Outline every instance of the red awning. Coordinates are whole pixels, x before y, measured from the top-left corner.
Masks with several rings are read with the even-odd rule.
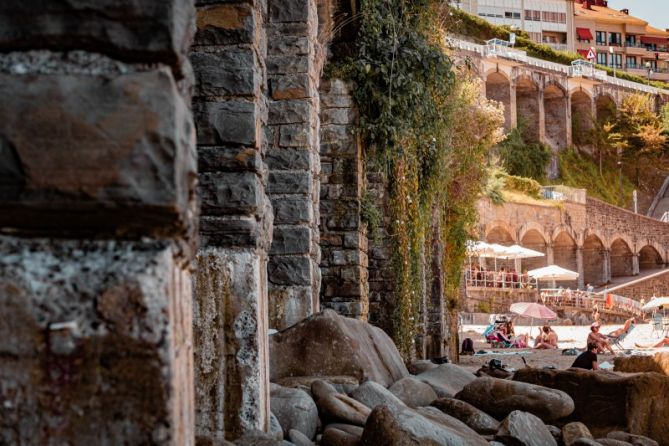
[[[669,43],[669,39],[660,37],[645,36],[641,36],[640,39],[642,43],[647,44],[653,44],[666,45]]]
[[[587,59],[588,53],[589,55],[589,50],[579,49],[577,49],[578,54],[582,56],[582,57]]]
[[[589,29],[585,28],[576,28],[576,31],[578,36],[580,40],[593,40],[593,37]]]

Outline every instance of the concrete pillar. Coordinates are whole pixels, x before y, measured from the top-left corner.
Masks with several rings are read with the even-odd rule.
[[[577,272],[579,273],[578,282],[578,288],[583,290],[585,286],[584,283],[584,271],[583,252],[583,248],[579,245],[576,252],[577,268]]]
[[[546,251],[547,265],[553,265],[554,263],[554,254],[553,245],[550,243],[546,245]]]
[[[565,102],[566,110],[566,147],[571,147],[573,142],[572,121],[572,111],[571,96],[567,93],[567,97]]]
[[[640,271],[639,262],[639,254],[635,252],[632,256],[632,275],[639,275]]]
[[[539,142],[546,142],[546,124],[545,113],[544,94],[543,87],[539,85],[539,89],[537,94],[538,96],[538,106],[539,114],[538,118],[539,122]]]
[[[603,275],[604,281],[605,283],[609,283],[611,280],[611,253],[610,249],[604,249]]]
[[[517,103],[516,90],[516,85],[513,78],[510,83],[510,119],[511,123],[510,124],[512,129],[517,127],[518,125]]]

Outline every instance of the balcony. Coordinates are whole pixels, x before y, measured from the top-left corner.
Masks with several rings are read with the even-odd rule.
[[[548,46],[555,50],[560,51],[567,51],[567,44],[559,43],[553,43],[543,42],[543,44]]]

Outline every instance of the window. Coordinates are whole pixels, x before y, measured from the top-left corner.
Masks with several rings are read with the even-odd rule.
[[[542,35],[541,33],[529,32],[530,39],[535,42],[540,43],[542,40]]]
[[[541,21],[541,11],[531,10],[525,10],[525,20],[536,21]]]
[[[645,60],[643,61],[644,65],[643,68],[645,69],[649,68],[645,65],[648,63],[650,63],[650,68],[655,71],[657,70],[657,61],[655,60]]]
[[[609,45],[616,46],[620,46],[621,42],[621,33],[616,33],[613,32],[609,33]]]
[[[566,14],[564,13],[553,12],[543,11],[542,14],[542,19],[544,22],[555,23],[566,23]]]
[[[635,47],[637,43],[636,41],[636,37],[635,35],[631,35],[627,34],[625,38],[625,42],[626,46]]]
[[[513,18],[516,19],[520,19],[521,17],[521,16],[520,12],[513,12]]]
[[[507,18],[511,19],[513,16],[513,14],[514,13],[506,11],[508,12],[505,12],[505,18]]]
[[[606,32],[602,31],[596,31],[596,44],[601,45],[606,45]]]
[[[607,65],[607,53],[603,52],[597,52],[597,64],[605,66]]]
[[[618,69],[622,68],[622,55],[620,54],[611,54],[610,61],[610,66],[613,67],[618,68]]]
[[[627,56],[626,59],[626,67],[629,69],[636,69],[637,67],[636,57],[634,56]]]

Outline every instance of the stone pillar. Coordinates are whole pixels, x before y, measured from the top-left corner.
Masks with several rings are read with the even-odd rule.
[[[302,0],[297,3],[287,0],[269,0],[268,51],[267,68],[271,99],[269,103],[268,138],[269,193],[275,213],[274,227],[275,237],[271,248],[268,271],[271,315],[270,326],[277,329],[285,328],[319,310],[320,274],[320,252],[318,227],[320,186],[318,82],[321,64],[318,57],[319,44],[317,40],[318,26],[317,8],[314,0]]]
[[[578,285],[577,285],[579,289],[585,289],[584,274],[584,266],[583,251],[583,247],[577,245],[576,251],[576,255],[577,271],[579,274],[578,281]]]
[[[357,114],[347,85],[341,79],[322,82],[320,87],[321,113],[321,157],[320,241],[322,253],[321,270],[322,274],[321,305],[326,308],[331,308],[344,315],[367,320],[369,310],[368,249],[367,227],[360,217],[364,206],[372,206],[369,201],[363,202],[364,180],[363,160],[364,154],[361,140],[354,133],[357,123]]]
[[[265,32],[267,8],[263,0],[232,2],[228,0],[206,0],[197,9],[197,33],[191,56],[196,82],[194,105],[198,137],[199,187],[202,209],[200,224],[201,248],[198,255],[194,308],[196,408],[196,434],[200,443],[216,442],[225,438],[232,440],[251,430],[267,430],[269,417],[267,318],[267,257],[272,235],[272,210],[266,191],[267,179],[265,126],[268,120],[265,63],[267,42]]]
[[[431,242],[431,252],[432,256],[430,265],[431,271],[430,277],[431,283],[427,307],[427,334],[426,357],[431,358],[441,357],[447,354],[446,313],[444,299],[444,280],[443,267],[444,247],[441,241],[439,222],[435,211],[433,214],[433,226],[434,233]]]
[[[604,249],[603,273],[604,283],[609,283],[611,280],[611,253],[610,249]]]
[[[640,271],[639,262],[639,254],[635,252],[632,256],[632,275],[639,275]]]
[[[186,54],[192,36],[194,8],[189,1],[159,0],[100,2],[54,2],[5,0],[0,6],[0,229],[0,423],[0,443],[9,445],[66,444],[125,444],[194,445],[194,431],[191,261],[194,254],[196,157]]]
[[[516,91],[516,83],[512,80],[509,85],[510,91],[510,119],[511,123],[510,124],[512,130],[518,126],[517,100]]]
[[[566,148],[572,146],[573,140],[572,116],[572,110],[571,97],[567,90],[567,96],[565,101],[566,111],[565,115],[566,117]]]
[[[552,243],[548,243],[546,246],[546,253],[547,265],[553,265],[554,263],[554,251]]]
[[[539,118],[539,141],[545,143],[547,142],[546,137],[546,121],[545,114],[544,91],[541,85],[537,92],[538,109],[539,113],[538,120]]]

